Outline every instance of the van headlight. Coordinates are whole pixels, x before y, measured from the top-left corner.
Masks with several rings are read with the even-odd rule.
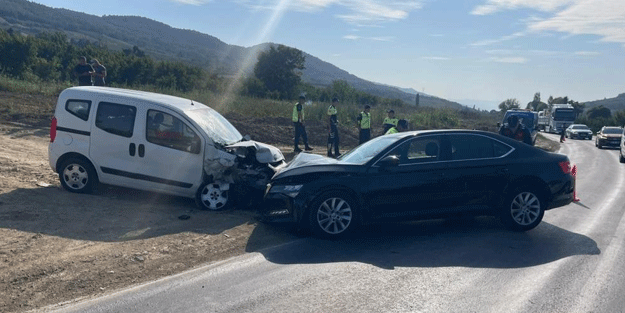
[[[281,193],[293,198],[297,196],[299,192],[303,185],[273,185],[268,192],[269,193]]]

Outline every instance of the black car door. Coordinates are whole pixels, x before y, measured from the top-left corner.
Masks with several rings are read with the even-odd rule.
[[[456,193],[454,196],[455,200],[451,205],[454,210],[460,211],[484,209],[500,196],[509,179],[508,169],[510,164],[510,156],[513,151],[511,146],[485,135],[477,134],[457,133],[444,136],[445,142],[449,145],[451,152],[447,165],[448,169],[446,176],[450,189],[461,190],[460,194]]]
[[[455,193],[446,189],[445,175],[447,171],[445,162],[443,158],[441,137],[436,135],[415,137],[403,143],[385,156],[393,155],[399,157],[399,164],[392,166],[382,166],[379,161],[370,168],[367,177],[367,182],[363,182],[367,187],[363,195],[364,200],[371,211],[373,217],[397,217],[430,214],[447,205],[450,200],[450,192]]]

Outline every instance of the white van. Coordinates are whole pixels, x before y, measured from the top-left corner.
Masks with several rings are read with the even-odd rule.
[[[232,205],[233,198],[246,199],[252,196],[261,197],[268,182],[277,169],[285,164],[283,155],[276,147],[244,139],[234,126],[216,111],[201,103],[183,98],[147,92],[114,88],[85,86],[65,89],[59,96],[50,131],[49,158],[50,166],[59,176],[62,186],[69,192],[88,193],[99,183],[133,188],[195,198],[201,209],[222,210]]]

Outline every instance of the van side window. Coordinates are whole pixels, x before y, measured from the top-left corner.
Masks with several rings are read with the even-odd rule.
[[[133,134],[134,125],[136,114],[136,108],[132,106],[105,102],[100,102],[97,109],[95,126],[109,133],[130,138]]]
[[[65,109],[70,113],[75,116],[85,121],[87,121],[89,116],[90,111],[91,101],[81,100],[68,100],[66,103]]]
[[[179,119],[167,113],[155,110],[148,110],[146,128],[146,140],[152,143],[174,149],[197,154],[200,152],[201,144],[200,138],[192,129]]]

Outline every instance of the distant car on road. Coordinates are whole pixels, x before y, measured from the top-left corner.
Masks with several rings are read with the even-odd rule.
[[[377,137],[343,155],[337,160],[317,155],[301,153],[274,176],[269,184],[260,210],[264,221],[294,223],[310,229],[316,235],[322,237],[340,237],[353,231],[358,225],[375,221],[438,218],[467,214],[498,216],[504,224],[512,230],[525,231],[536,227],[543,218],[544,211],[569,204],[573,201],[574,181],[568,156],[550,153],[495,133],[471,130],[430,130],[399,133]]]
[[[620,163],[625,163],[625,153],[624,155],[625,147],[625,127],[624,129],[621,138],[620,144],[619,159]]]
[[[565,136],[572,139],[587,139],[591,140],[592,138],[592,132],[589,127],[583,124],[571,124],[565,131]]]
[[[623,134],[623,128],[614,126],[603,126],[596,136],[595,145],[600,149],[607,146],[612,147],[616,147],[620,146],[621,142],[621,138]]]

